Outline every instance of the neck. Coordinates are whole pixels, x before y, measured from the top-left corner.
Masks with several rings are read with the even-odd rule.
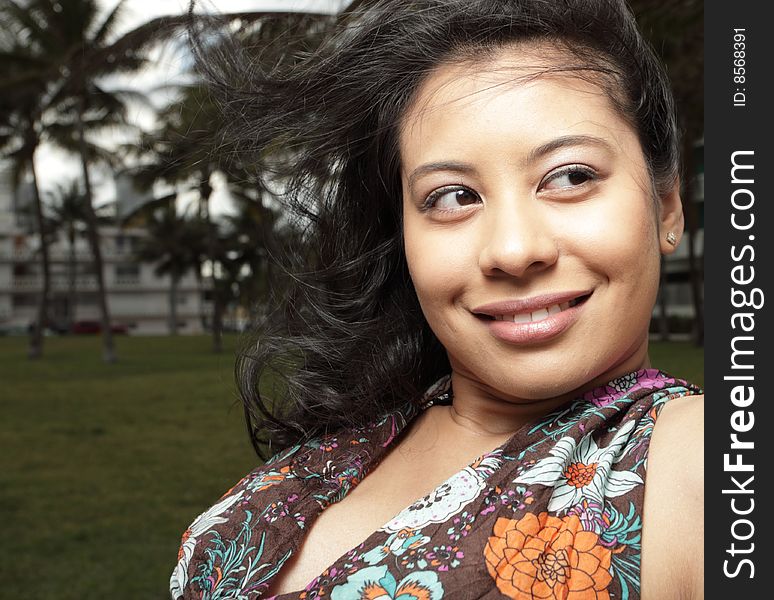
[[[509,437],[526,424],[552,412],[560,406],[590,390],[625,374],[650,367],[646,346],[640,351],[629,356],[593,378],[574,388],[552,396],[541,398],[528,398],[509,394],[484,382],[462,369],[453,369],[451,379],[453,394],[453,403],[448,409],[449,425],[456,429],[460,428],[475,436],[495,438]]]

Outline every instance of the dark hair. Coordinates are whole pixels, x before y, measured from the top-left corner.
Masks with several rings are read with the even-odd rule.
[[[237,144],[235,152],[286,178],[285,206],[304,230],[298,246],[286,259],[289,286],[238,358],[237,378],[255,451],[270,453],[309,437],[346,426],[361,426],[419,396],[426,387],[450,370],[446,353],[424,319],[408,273],[402,242],[400,163],[397,141],[401,119],[425,77],[443,62],[481,59],[508,44],[545,41],[561,49],[568,62],[549,69],[589,78],[604,89],[617,108],[638,133],[656,193],[661,193],[676,181],[679,155],[672,95],[662,66],[638,31],[633,17],[623,0],[374,0],[339,19],[331,35],[315,50],[290,61],[278,59],[269,64],[235,48],[216,57],[199,55],[201,66],[222,97],[233,127],[227,138]],[[282,148],[283,160],[268,163],[269,149]]]

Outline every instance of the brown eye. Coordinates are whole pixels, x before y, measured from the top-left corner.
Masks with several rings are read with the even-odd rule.
[[[441,210],[454,210],[480,202],[480,197],[473,191],[464,187],[456,186],[442,188],[431,193],[425,201],[425,208],[435,208]]]
[[[580,186],[589,181],[597,179],[596,173],[589,168],[579,165],[572,165],[560,169],[548,175],[541,184],[540,189],[568,189]]]

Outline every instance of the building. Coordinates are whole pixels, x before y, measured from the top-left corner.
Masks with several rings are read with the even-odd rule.
[[[154,265],[138,261],[135,252],[147,232],[140,227],[126,228],[100,227],[105,282],[112,325],[126,327],[130,334],[165,334],[169,332],[169,297],[171,277],[155,275]],[[42,287],[38,237],[32,233],[22,214],[15,210],[16,204],[7,181],[0,170],[0,332],[23,333],[36,320],[38,300]],[[73,248],[69,246],[65,235],[61,234],[50,245],[51,271],[51,290],[49,314],[51,328],[61,330],[75,321],[98,321],[100,317],[96,276],[92,256],[85,237],[79,235]],[[189,272],[180,281],[177,294],[178,333],[186,334],[203,333],[212,309],[207,299],[207,280],[199,281],[193,272]]]

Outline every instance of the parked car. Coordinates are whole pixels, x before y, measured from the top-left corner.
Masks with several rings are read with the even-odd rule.
[[[59,335],[64,335],[68,333],[68,327],[64,324],[60,322],[48,321],[44,326],[43,331],[44,335],[48,336]],[[32,334],[35,326],[35,322],[29,322],[26,328],[26,334]]]
[[[91,320],[82,320],[73,322],[70,331],[73,334],[97,334],[101,333],[101,324],[99,321]],[[126,325],[113,323],[111,326],[112,333],[117,334],[128,334],[128,328]]]

